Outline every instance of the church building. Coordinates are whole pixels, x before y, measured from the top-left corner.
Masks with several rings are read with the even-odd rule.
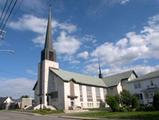
[[[77,73],[63,70],[59,67],[59,64],[56,59],[56,51],[53,46],[52,41],[52,31],[51,20],[52,22],[51,15],[51,10],[49,13],[46,33],[44,49],[41,52],[41,60],[38,67],[38,79],[33,89],[34,91],[34,96],[36,107],[35,106],[36,109],[45,108],[57,109],[70,110],[80,109],[97,108],[107,105],[105,103],[105,99],[106,95],[113,95],[120,94],[120,93],[123,89],[127,89],[128,91],[128,87],[127,83],[133,83],[129,81],[131,81],[137,78],[138,77],[134,71],[132,70],[106,77],[105,78],[102,76],[100,66],[99,67],[99,77],[94,77]]]

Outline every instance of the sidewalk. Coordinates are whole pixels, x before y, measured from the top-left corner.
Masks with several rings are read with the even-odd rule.
[[[72,116],[57,116],[60,118],[73,119],[86,120],[99,120],[99,118],[94,118],[88,117],[84,117]]]

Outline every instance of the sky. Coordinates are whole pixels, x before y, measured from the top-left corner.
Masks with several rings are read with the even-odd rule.
[[[4,40],[0,40],[0,50],[12,49],[16,52],[12,54],[5,52],[0,52],[0,96],[10,96],[17,98],[23,95],[28,95],[33,96],[33,92],[32,89],[37,79],[38,64],[40,61],[40,53],[43,48],[45,37],[48,13],[49,3],[52,7],[52,25],[53,45],[57,53],[57,60],[60,65],[60,69],[96,76],[98,75],[98,57],[101,65],[103,75],[108,76],[117,73],[129,70],[134,70],[139,76],[159,69],[159,0],[77,0],[18,0],[18,4],[7,25]],[[5,0],[0,0],[0,13],[1,13]]]

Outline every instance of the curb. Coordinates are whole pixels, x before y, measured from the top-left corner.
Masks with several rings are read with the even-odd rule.
[[[9,112],[20,114],[30,115],[35,116],[42,116],[40,114],[34,113],[25,112],[19,111],[11,111]]]
[[[73,119],[86,120],[99,120],[99,118],[94,118],[86,117],[82,117],[70,116],[57,116],[60,118]]]

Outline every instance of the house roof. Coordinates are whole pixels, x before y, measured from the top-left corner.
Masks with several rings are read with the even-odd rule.
[[[76,82],[77,83],[96,86],[106,87],[106,86],[102,79],[96,77],[92,77],[87,75],[79,74],[80,73],[71,72],[60,69],[56,69],[50,68],[50,70],[60,77],[62,79],[67,82],[71,81],[72,80]]]
[[[133,72],[136,76],[137,77],[136,73],[132,70],[124,72],[109,76],[103,78],[103,80],[108,87],[114,86],[118,85],[121,80],[128,79],[131,75]]]
[[[155,71],[154,71],[139,77],[131,81],[128,82],[133,82],[141,80],[151,79],[154,78],[159,77],[159,70]]]
[[[0,97],[0,104],[4,103],[4,101],[9,97]]]

